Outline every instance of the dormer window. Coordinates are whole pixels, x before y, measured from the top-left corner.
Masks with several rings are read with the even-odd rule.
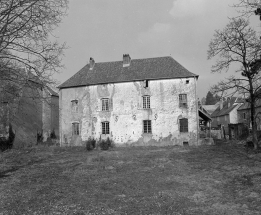
[[[72,100],[71,103],[71,108],[72,112],[77,113],[78,113],[78,100]]]

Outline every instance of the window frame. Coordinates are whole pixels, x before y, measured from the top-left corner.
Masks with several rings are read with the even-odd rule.
[[[78,113],[79,111],[79,101],[76,99],[72,100],[71,101],[71,111],[74,113]]]
[[[109,111],[110,109],[110,99],[108,98],[102,98],[101,101],[101,110],[104,111]]]
[[[246,120],[246,112],[243,112],[243,119]]]
[[[73,122],[72,125],[72,135],[75,136],[79,136],[80,134],[80,123],[78,122]]]
[[[110,134],[110,122],[108,121],[103,121],[102,123],[101,121],[101,126],[102,134],[105,135]]]
[[[151,104],[150,99],[151,96],[147,95],[143,95],[145,96],[142,96],[142,105],[143,109],[150,109],[151,107],[150,102]]]
[[[146,134],[152,134],[152,121],[150,120],[143,120],[143,133]]]
[[[180,119],[179,120],[179,131],[183,133],[187,133],[188,131],[188,118],[182,118]],[[184,126],[183,122],[186,122]]]
[[[179,94],[179,107],[187,108],[188,107],[188,103],[187,94]],[[183,98],[184,97],[186,98]]]

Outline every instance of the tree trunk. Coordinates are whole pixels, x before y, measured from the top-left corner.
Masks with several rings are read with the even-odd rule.
[[[258,144],[257,133],[257,129],[255,117],[255,99],[253,91],[252,80],[252,79],[249,81],[250,85],[250,108],[251,112],[250,110],[251,117],[252,133],[252,140],[254,145],[254,149],[257,150],[259,148]]]

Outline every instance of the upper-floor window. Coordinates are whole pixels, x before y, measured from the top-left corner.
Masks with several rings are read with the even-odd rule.
[[[246,119],[246,112],[244,112],[243,115],[243,119]]]
[[[110,129],[109,122],[107,121],[103,122],[102,123],[102,134],[110,134]]]
[[[102,100],[101,98],[102,104],[102,111],[109,111],[109,99],[107,98],[103,98]]]
[[[74,122],[73,124],[72,122],[72,135],[79,135],[80,133],[80,127],[78,122]]]
[[[143,96],[143,108],[145,109],[149,109],[150,107],[150,96]]]
[[[180,126],[180,132],[188,132],[188,119],[187,118],[183,118],[179,120]]]
[[[179,94],[179,107],[185,107],[186,109],[187,105],[187,94]]]
[[[71,108],[72,112],[76,112],[77,114],[78,110],[78,100],[72,100],[71,103]]]
[[[151,124],[151,120],[143,120],[143,132],[146,133],[152,133]]]

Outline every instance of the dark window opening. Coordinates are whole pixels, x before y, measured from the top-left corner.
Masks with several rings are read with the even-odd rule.
[[[79,135],[80,134],[79,123],[72,123],[72,135]]]
[[[143,123],[143,127],[144,133],[152,133],[151,124],[151,120],[144,120]]]
[[[102,134],[110,134],[109,122],[102,122]]]
[[[189,84],[189,80],[186,80],[186,84]]]
[[[186,140],[184,143],[183,141],[183,146],[189,146],[189,144]]]
[[[181,119],[179,120],[180,124],[180,132],[188,132],[188,119],[186,118]]]
[[[147,79],[146,81],[145,79],[144,84],[144,88],[147,88],[149,84]]]

